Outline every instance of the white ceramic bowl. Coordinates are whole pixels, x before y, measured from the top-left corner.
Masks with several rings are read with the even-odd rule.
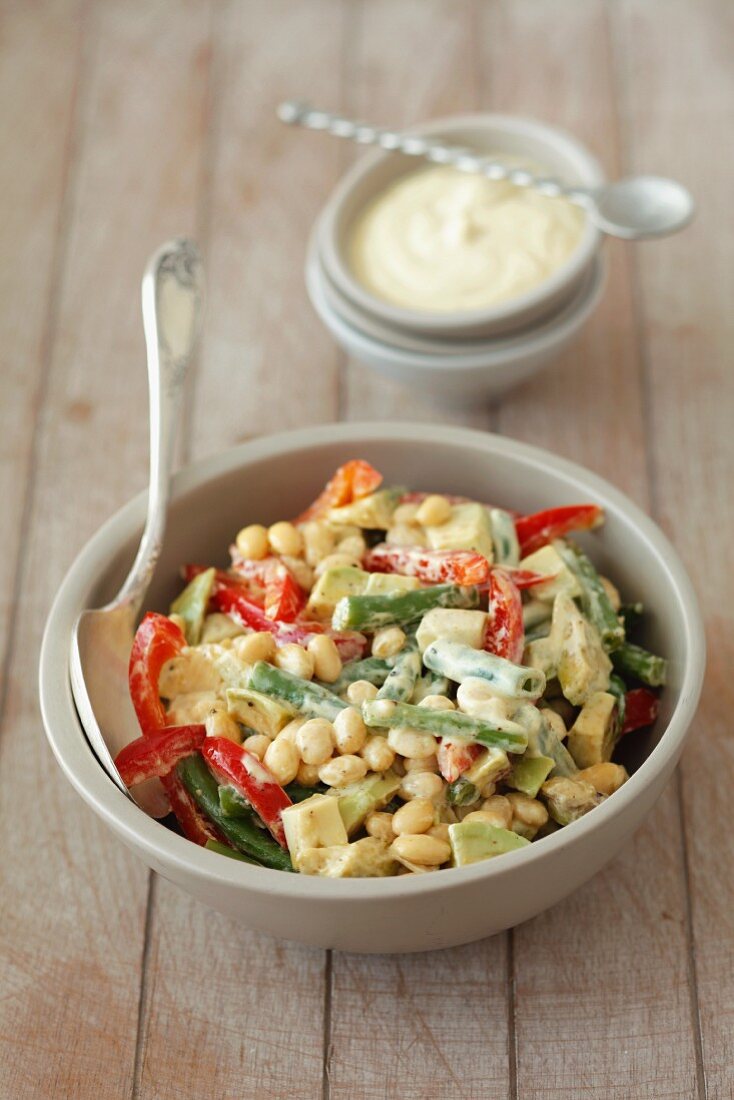
[[[335,286],[359,309],[392,328],[418,333],[450,337],[497,336],[523,328],[568,302],[600,248],[601,234],[587,218],[580,243],[562,267],[535,289],[487,309],[452,313],[410,310],[390,304],[368,291],[352,273],[346,253],[352,225],[367,204],[397,178],[418,168],[415,158],[377,151],[361,158],[345,175],[326,204],[319,224],[318,252],[325,269]],[[506,115],[478,114],[441,119],[412,129],[411,133],[435,136],[482,152],[503,153],[541,165],[547,173],[581,186],[597,186],[605,180],[597,159],[570,134],[535,120]]]
[[[479,396],[495,396],[549,367],[574,340],[601,300],[605,279],[605,267],[601,255],[596,258],[578,286],[574,295],[560,311],[519,334],[488,340],[465,342],[463,351],[455,341],[445,348],[444,341],[427,342],[422,351],[415,338],[389,342],[358,326],[356,317],[349,321],[330,294],[327,279],[315,256],[311,253],[306,268],[306,285],[311,303],[322,321],[346,352],[381,374],[407,385],[426,388],[457,404],[465,403]]]
[[[607,509],[607,526],[583,539],[602,570],[618,582],[628,599],[643,599],[648,611],[647,643],[670,659],[670,681],[663,694],[660,717],[653,731],[626,739],[627,763],[635,772],[621,790],[583,819],[523,849],[476,865],[421,876],[380,879],[327,880],[252,867],[199,848],[148,817],[116,788],[91,753],[75,712],[68,677],[69,644],[74,620],[84,607],[100,604],[115,592],[133,556],[144,518],[145,498],[139,495],[110,519],[82,550],[63,582],[48,619],[41,655],[40,698],[47,738],[66,777],[103,822],[150,867],[211,907],[240,918],[248,927],[314,945],[363,952],[403,952],[445,947],[478,939],[528,919],[579,887],[617,853],[653,806],[676,765],[700,692],[704,668],[704,635],[695,596],[678,557],[660,530],[630,501],[601,478],[544,451],[492,435],[462,429],[401,423],[320,426],[249,442],[177,475],[164,548],[147,604],[164,610],[178,586],[178,565],[187,560],[222,561],[233,532],[247,520],[268,522],[297,513],[339,463],[354,455],[376,463],[389,481],[487,499],[527,512],[549,505],[590,500]]]

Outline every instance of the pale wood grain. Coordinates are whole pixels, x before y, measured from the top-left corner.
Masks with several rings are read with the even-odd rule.
[[[280,101],[297,93],[318,102],[336,103],[341,90],[344,7],[336,0],[294,4],[286,0],[245,4],[234,1],[221,6],[215,74],[217,101],[213,111],[210,174],[209,312],[192,416],[191,443],[197,456],[253,435],[334,419],[337,407],[337,373],[340,355],[308,304],[303,275],[307,240],[316,215],[338,175],[338,145],[286,127],[276,121],[275,108]]]
[[[709,1096],[724,1099],[734,1094],[734,839],[728,826],[734,777],[734,743],[731,732],[734,632],[730,548],[734,535],[730,488],[734,461],[731,303],[734,296],[734,247],[732,243],[731,189],[734,155],[729,137],[734,125],[734,70],[731,47],[734,11],[728,2],[691,4],[623,2],[612,6],[615,45],[624,93],[620,104],[629,171],[655,170],[681,179],[691,188],[699,204],[697,220],[685,234],[635,254],[647,377],[655,511],[689,568],[707,620],[709,663],[701,706],[681,765],[703,1056]]]
[[[686,899],[676,792],[670,788],[653,814],[615,863],[567,901],[515,931],[517,1086],[519,1097],[690,1097],[696,1088],[695,1038],[690,1016],[686,948]],[[500,430],[558,451],[608,476],[645,506],[648,502],[640,363],[630,291],[628,249],[619,245],[609,249],[610,275],[604,303],[581,340],[552,372],[506,396],[499,415]],[[615,114],[615,87],[603,4],[544,3],[522,0],[486,9],[482,38],[493,108],[527,113],[570,128],[596,151],[610,175],[620,170],[619,137]],[[521,52],[538,63],[516,65]]]
[[[206,40],[207,20],[199,4],[177,5],[177,20],[170,24],[171,5],[156,1],[124,6],[98,4],[84,22],[86,63],[80,71],[80,110],[59,296],[29,533],[24,545],[20,609],[0,751],[0,831],[4,839],[1,942],[3,1075],[0,1091],[7,1098],[73,1097],[77,1100],[118,1100],[132,1089],[148,872],[112,838],[61,776],[43,739],[36,692],[37,651],[49,603],[68,563],[86,536],[144,482],[146,461],[145,370],[138,301],[140,273],[150,247],[189,224],[194,204],[198,137],[204,88],[197,56]],[[62,52],[68,48],[60,18],[74,15],[69,4],[57,10],[58,26],[39,23],[36,33]],[[51,128],[59,116],[46,103],[40,73],[37,105]]]
[[[345,109],[355,116],[383,125],[405,127],[435,118],[474,110],[477,103],[476,5],[462,0],[372,0],[357,6],[350,58],[354,70],[347,86]],[[480,400],[468,408],[452,408],[429,392],[397,383],[368,371],[361,363],[349,362],[344,381],[343,415],[348,419],[404,419],[468,424],[477,427],[487,426],[489,405]]]
[[[473,946],[413,957],[361,957],[334,953],[328,1073],[331,1097],[412,1097],[509,1096],[507,972],[506,938],[496,937]],[[477,83],[474,5],[415,0],[361,4],[355,23],[350,55],[353,68],[345,107],[358,115],[399,126],[447,113],[471,110],[476,105]],[[366,417],[436,420],[487,425],[488,407],[481,404],[472,412],[448,412],[443,404],[432,397],[379,378],[357,364],[349,364],[344,413],[350,419]]]
[[[49,3],[41,10],[21,2],[4,5],[0,57],[0,102],[13,108],[0,111],[0,253],[5,259],[0,268],[0,373],[3,397],[0,403],[0,499],[3,503],[3,551],[0,555],[0,667],[5,668],[6,644],[14,597],[14,582],[23,529],[25,492],[32,459],[35,414],[44,382],[50,332],[53,326],[52,299],[58,277],[59,243],[65,181],[70,161],[70,146],[81,43],[79,20],[81,4]]]
[[[343,8],[332,0],[307,5],[229,3],[218,11],[212,57],[213,87],[206,187],[202,200],[202,228],[209,287],[209,313],[191,415],[190,455],[197,458],[254,434],[332,418],[336,415],[338,355],[306,301],[302,270],[308,234],[320,204],[336,180],[338,165],[335,147],[282,127],[273,114],[277,103],[297,90],[322,102],[337,102],[341,91]],[[316,1097],[322,1092],[325,952],[279,944],[203,907],[162,882],[153,897],[146,976],[138,1095],[142,1098],[205,1095],[216,1075],[217,1096]]]

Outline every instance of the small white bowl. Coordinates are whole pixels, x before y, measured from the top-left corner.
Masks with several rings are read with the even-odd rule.
[[[704,634],[695,595],[681,563],[666,537],[631,501],[598,476],[545,451],[493,435],[463,429],[406,423],[346,424],[300,430],[247,443],[181,472],[175,479],[165,542],[147,605],[165,610],[177,587],[178,568],[183,561],[219,561],[234,532],[246,521],[271,522],[297,513],[341,462],[358,455],[378,465],[387,479],[420,489],[460,493],[524,511],[587,500],[605,507],[608,521],[601,530],[580,538],[604,573],[616,581],[629,599],[645,601],[646,644],[669,658],[669,683],[662,694],[660,716],[654,728],[625,738],[622,749],[633,775],[617,793],[579,821],[523,849],[472,866],[398,878],[329,880],[252,867],[196,846],[149,817],[117,789],[94,757],[78,720],[69,686],[69,649],[73,626],[82,608],[100,605],[116,591],[133,557],[145,516],[146,494],[139,495],[109,520],[82,550],[63,581],[46,625],[40,664],[41,709],[48,739],[64,774],[100,819],[145,863],[195,897],[256,930],[318,946],[365,952],[419,951],[470,942],[527,920],[581,886],[619,851],[652,808],[673,771],[698,702],[705,664]]]
[[[448,337],[499,336],[526,326],[564,304],[573,294],[600,247],[601,234],[587,218],[580,244],[564,264],[537,288],[487,309],[452,313],[411,310],[392,305],[368,291],[352,273],[347,256],[348,242],[354,221],[372,199],[396,179],[421,167],[413,157],[377,151],[363,157],[348,171],[327,202],[320,220],[318,251],[331,282],[357,307],[389,327],[409,332]],[[483,152],[506,154],[542,165],[543,169],[567,182],[585,186],[597,186],[605,180],[602,169],[592,154],[569,134],[538,121],[507,115],[475,114],[438,120],[412,129],[411,133],[436,137]]]
[[[577,287],[575,295],[559,312],[522,333],[501,339],[450,344],[448,350],[438,341],[427,341],[423,351],[382,340],[346,320],[329,296],[326,276],[314,255],[306,265],[307,290],[313,307],[332,335],[346,352],[380,373],[404,384],[428,389],[460,405],[481,395],[494,397],[551,365],[574,340],[600,301],[605,281],[605,267],[601,256],[597,257]]]

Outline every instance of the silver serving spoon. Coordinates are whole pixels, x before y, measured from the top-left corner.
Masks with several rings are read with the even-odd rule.
[[[185,377],[200,325],[203,301],[203,273],[197,246],[187,239],[176,239],[160,247],[148,261],[142,281],[142,307],[148,366],[150,427],[150,479],[146,523],[135,560],[118,595],[102,609],[84,611],[77,620],[72,639],[70,663],[71,685],[78,713],[92,748],[105,769],[122,791],[129,794],[113,762],[120,749],[141,734],[128,689],[128,665],[137,616],[160,554],[165,528],[176,426]],[[135,801],[154,816],[162,816],[168,810],[159,780],[152,780],[134,787]]]
[[[444,144],[427,136],[405,134],[359,122],[294,101],[286,101],[277,108],[278,117],[286,123],[320,131],[365,145],[377,145],[386,151],[393,151],[454,167],[465,172],[481,174],[492,180],[507,180],[519,187],[531,187],[550,197],[564,197],[585,209],[592,222],[607,234],[627,239],[639,239],[663,236],[678,231],[691,221],[696,207],[690,192],[675,180],[649,175],[630,177],[594,188],[570,186],[553,177],[540,177],[525,169],[506,165],[493,157],[484,156],[469,149]]]

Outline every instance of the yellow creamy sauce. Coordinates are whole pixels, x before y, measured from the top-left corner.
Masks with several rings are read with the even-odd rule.
[[[441,166],[431,167],[403,176],[379,195],[365,209],[355,223],[349,243],[349,264],[358,281],[376,296],[392,304],[414,310],[453,312],[483,309],[508,300],[534,289],[564,264],[581,240],[585,219],[583,211],[566,199],[546,197],[534,190]]]

